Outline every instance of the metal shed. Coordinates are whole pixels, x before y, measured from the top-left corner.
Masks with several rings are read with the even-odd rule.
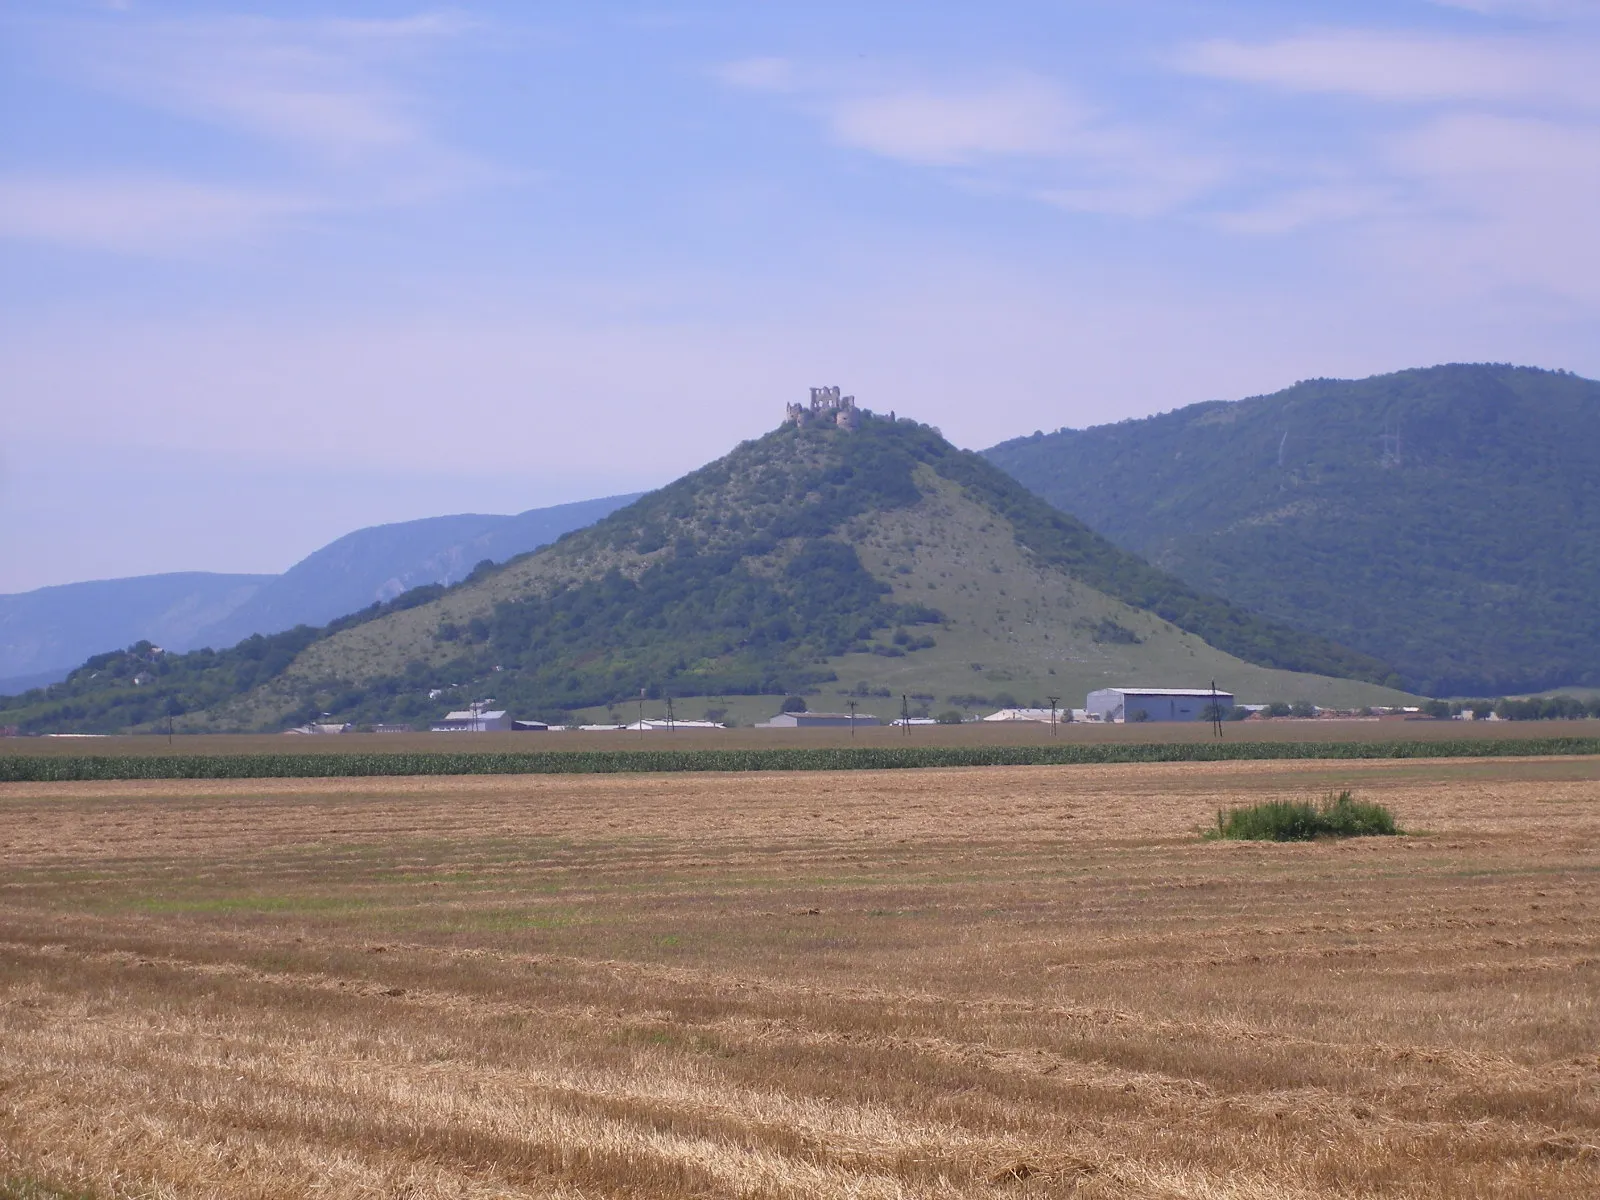
[[[1089,715],[1110,722],[1145,721],[1196,721],[1209,719],[1208,707],[1215,702],[1226,714],[1234,705],[1234,694],[1208,687],[1201,689],[1144,688],[1108,688],[1090,692],[1087,697],[1086,708]]]

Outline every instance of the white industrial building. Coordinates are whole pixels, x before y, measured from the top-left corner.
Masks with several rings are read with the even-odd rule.
[[[1225,715],[1234,706],[1234,696],[1230,693],[1209,688],[1201,689],[1139,688],[1108,688],[1090,692],[1087,697],[1086,710],[1090,718],[1108,722],[1171,721],[1197,721],[1210,719],[1209,707],[1214,704],[1220,707]]]
[[[643,732],[670,732],[678,730],[718,730],[726,728],[724,724],[706,720],[689,720],[645,719],[620,727],[622,731]]]
[[[475,708],[467,710],[450,712],[443,719],[432,724],[431,732],[480,732],[510,730],[514,728],[514,723],[505,710],[481,710]]]
[[[784,712],[767,721],[756,724],[755,728],[850,728],[854,726],[875,726],[881,723],[875,715],[860,713]]]
[[[1029,722],[1048,723],[1053,720],[1060,722],[1068,719],[1068,710],[1043,708],[1012,707],[1001,709],[982,718],[986,722]]]

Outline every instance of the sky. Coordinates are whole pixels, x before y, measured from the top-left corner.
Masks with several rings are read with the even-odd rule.
[[[993,0],[989,3],[465,3],[446,7],[278,0],[269,5],[0,1],[0,593],[77,580],[180,570],[275,572],[357,526],[456,512],[506,512],[660,485],[779,424],[783,403],[836,383],[866,407],[918,418],[972,449],[1037,430],[1098,424],[1328,376],[1355,377],[1449,361],[1512,362],[1600,374],[1600,0],[1273,0]]]

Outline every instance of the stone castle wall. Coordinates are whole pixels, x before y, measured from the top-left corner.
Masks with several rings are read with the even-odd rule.
[[[792,403],[786,405],[786,421],[801,427],[816,424],[831,424],[844,429],[855,429],[859,426],[860,413],[853,395],[842,395],[839,386],[810,388],[810,404]]]

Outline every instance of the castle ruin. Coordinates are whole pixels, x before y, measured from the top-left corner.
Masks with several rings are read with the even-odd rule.
[[[831,424],[841,429],[854,430],[859,426],[860,414],[854,395],[842,395],[839,386],[810,388],[810,404],[792,403],[786,405],[786,420],[804,428],[810,425]]]

